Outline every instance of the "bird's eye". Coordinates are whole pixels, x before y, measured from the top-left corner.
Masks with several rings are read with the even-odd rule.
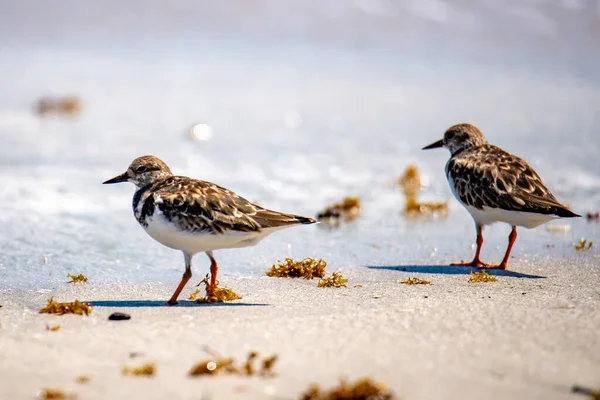
[[[147,171],[147,167],[145,166],[140,166],[136,168],[136,172],[141,173],[142,173]]]

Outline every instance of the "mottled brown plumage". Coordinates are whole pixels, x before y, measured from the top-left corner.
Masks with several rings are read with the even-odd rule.
[[[146,225],[146,218],[154,213],[154,207],[158,207],[166,219],[183,231],[196,232],[208,231],[213,234],[223,234],[227,231],[234,231],[247,232],[260,231],[265,228],[273,228],[304,223],[311,223],[312,219],[299,216],[268,210],[252,203],[232,191],[212,183],[182,176],[169,176],[140,189],[134,198],[133,205],[136,216],[141,225]]]
[[[483,210],[483,207],[498,208],[511,211],[518,211],[554,215],[562,217],[572,217],[577,216],[559,202],[545,185],[539,176],[529,165],[526,161],[505,151],[498,147],[488,144],[484,144],[472,151],[467,150],[452,156],[446,165],[446,174],[459,200],[465,204]]]
[[[451,157],[447,163],[445,170],[452,192],[472,216],[476,224],[477,234],[477,252],[472,262],[457,264],[481,267],[490,267],[478,260],[483,242],[482,230],[485,225],[497,222],[509,223],[513,228],[509,237],[509,244],[503,260],[497,267],[506,269],[512,246],[517,237],[516,226],[532,228],[558,217],[580,217],[556,199],[537,174],[526,161],[496,146],[490,145],[480,130],[475,126],[468,124],[459,124],[451,127],[446,131],[443,138],[423,149],[430,149],[444,147],[450,151]]]
[[[180,250],[184,253],[186,264],[186,271],[180,284],[169,303],[176,304],[178,295],[191,276],[191,257],[198,252],[205,252],[211,260],[211,285],[216,285],[217,264],[211,251],[218,249],[242,247],[254,245],[275,230],[301,224],[311,224],[317,222],[310,218],[269,210],[254,204],[233,192],[215,184],[183,176],[174,176],[168,166],[161,160],[153,156],[143,156],[134,160],[125,173],[103,183],[131,182],[138,186],[133,198],[134,214],[139,223],[152,238],[169,247]]]

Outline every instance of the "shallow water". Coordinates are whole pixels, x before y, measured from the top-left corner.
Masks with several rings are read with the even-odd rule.
[[[362,218],[340,228],[299,227],[275,234],[255,248],[216,252],[223,273],[258,274],[281,257],[324,257],[332,266],[437,264],[471,257],[474,232],[470,216],[452,199],[449,219],[437,221],[409,221],[402,217],[403,198],[393,182],[410,162],[419,165],[427,183],[424,198],[443,200],[451,197],[442,169],[449,155],[444,151],[421,152],[420,147],[438,139],[449,125],[467,120],[479,126],[492,142],[529,160],[558,198],[580,213],[600,209],[600,51],[594,44],[600,34],[595,5],[570,2],[507,3],[500,8],[481,0],[458,7],[441,1],[404,2],[400,8],[384,1],[285,3],[263,1],[246,11],[241,3],[178,3],[177,7],[152,3],[121,5],[113,1],[92,10],[72,1],[45,10],[30,2],[0,2],[0,246],[0,277],[3,287],[47,287],[65,281],[67,273],[84,273],[93,281],[177,281],[183,269],[183,256],[152,241],[137,224],[131,213],[132,185],[103,186],[99,183],[123,171],[136,155],[155,154],[167,162],[175,172],[219,183],[266,207],[310,216],[347,195],[360,195],[364,210]],[[575,253],[571,243],[581,237],[598,238],[598,226],[579,218],[565,234],[522,230],[515,249],[514,269],[544,253],[564,257]],[[40,96],[80,95],[84,110],[77,118],[39,117],[32,110]],[[496,226],[486,232],[485,259],[500,260],[506,241],[507,227]],[[207,141],[192,141],[187,130],[196,123],[208,124],[214,133]],[[197,278],[203,276],[209,264],[201,254],[195,260]],[[457,15],[470,24],[457,25]]]

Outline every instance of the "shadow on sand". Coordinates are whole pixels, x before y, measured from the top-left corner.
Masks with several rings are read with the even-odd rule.
[[[121,307],[125,308],[130,307],[130,308],[141,307],[164,307],[168,308],[195,307],[243,307],[266,306],[270,306],[270,304],[241,303],[237,302],[227,303],[197,303],[194,301],[180,300],[178,305],[172,306],[167,304],[166,301],[160,300],[102,300],[98,301],[92,301],[88,302],[93,306],[98,307]]]
[[[400,265],[396,266],[365,266],[370,269],[391,270],[402,272],[436,274],[447,274],[451,275],[460,274],[467,275],[471,272],[481,271],[481,269],[472,267],[463,267],[447,265]],[[521,278],[538,279],[546,278],[545,276],[533,275],[507,270],[492,269],[486,269],[489,275],[502,276]]]

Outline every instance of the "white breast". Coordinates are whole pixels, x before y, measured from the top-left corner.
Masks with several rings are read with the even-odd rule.
[[[166,246],[174,249],[181,250],[191,255],[198,253],[219,249],[244,247],[254,245],[274,231],[278,228],[264,229],[259,232],[228,231],[223,234],[213,234],[209,231],[193,232],[188,232],[180,230],[166,219],[160,210],[156,207],[154,214],[146,219],[147,225],[144,229],[153,239]]]
[[[519,226],[531,229],[557,218],[557,216],[526,212],[516,211],[509,211],[497,208],[483,207],[483,211],[472,206],[464,205],[467,210],[471,215],[478,225],[486,225],[498,222],[503,222],[515,226]]]

